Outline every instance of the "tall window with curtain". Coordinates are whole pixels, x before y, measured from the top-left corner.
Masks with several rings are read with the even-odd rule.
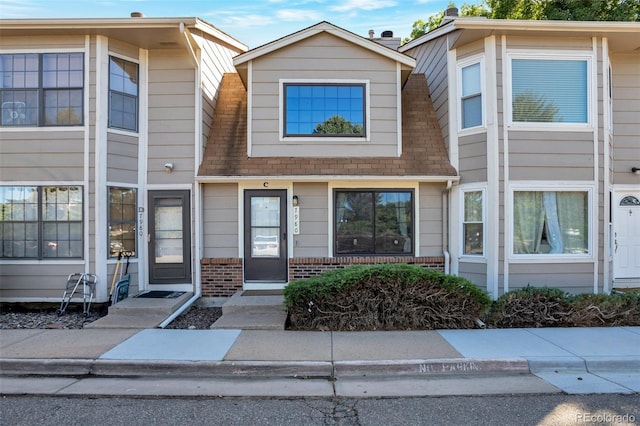
[[[589,235],[588,193],[584,191],[515,191],[513,195],[513,253],[517,255],[537,255],[541,254],[558,255],[583,255],[589,253]]]

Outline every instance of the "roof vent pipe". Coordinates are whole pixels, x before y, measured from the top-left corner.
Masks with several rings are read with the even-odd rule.
[[[368,33],[369,34],[369,38],[372,39],[374,38],[374,35],[375,33],[373,29],[370,29]]]
[[[143,18],[144,16],[142,12],[131,12],[130,17],[133,18]]]

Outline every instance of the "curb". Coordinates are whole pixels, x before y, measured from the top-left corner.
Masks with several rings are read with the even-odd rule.
[[[399,375],[420,377],[421,376],[456,376],[479,375],[495,372],[510,374],[516,374],[531,373],[527,360],[523,358],[505,359],[478,359],[457,358],[453,359],[398,360],[374,361],[334,361],[335,377],[346,376],[395,376]]]

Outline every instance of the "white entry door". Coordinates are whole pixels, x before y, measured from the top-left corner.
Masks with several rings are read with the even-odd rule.
[[[614,253],[614,279],[619,279],[640,280],[640,192],[633,191],[624,193],[620,192],[615,196],[613,229],[614,227],[614,245],[613,249]]]

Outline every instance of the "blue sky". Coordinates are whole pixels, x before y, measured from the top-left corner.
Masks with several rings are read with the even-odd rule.
[[[451,0],[244,0],[33,0],[0,0],[0,18],[6,19],[19,18],[110,18],[129,17],[131,12],[138,11],[149,17],[200,17],[252,48],[269,42],[324,20],[363,36],[368,36],[369,29],[373,29],[378,37],[383,30],[393,30],[394,36],[404,38],[409,36],[413,22],[419,19],[425,20],[446,8]]]

